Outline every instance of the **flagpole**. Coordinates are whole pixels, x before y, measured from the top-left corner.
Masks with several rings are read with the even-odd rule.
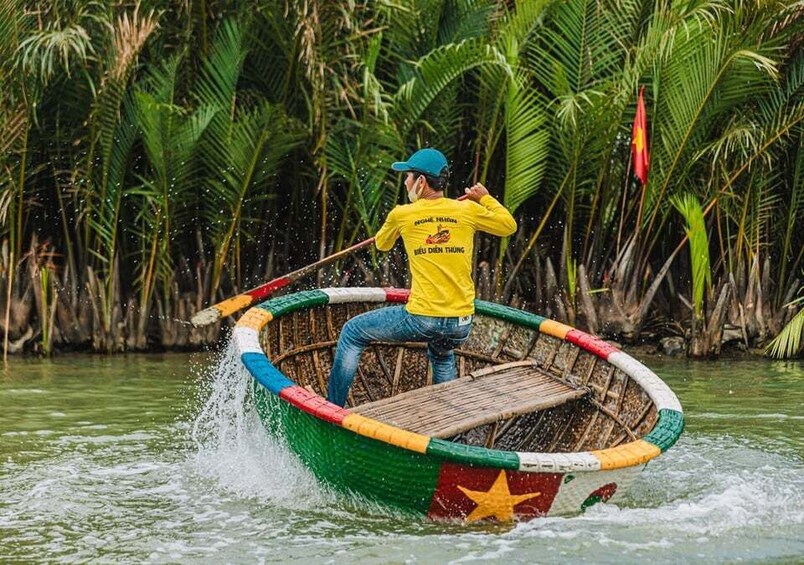
[[[632,166],[632,153],[630,150],[624,185],[622,198],[621,213],[617,238],[617,254],[619,255],[621,243],[621,237],[624,225],[626,203],[628,195],[630,183],[630,177]]]

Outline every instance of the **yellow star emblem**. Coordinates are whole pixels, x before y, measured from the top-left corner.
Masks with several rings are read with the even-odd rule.
[[[632,144],[636,146],[637,153],[641,153],[645,146],[645,138],[644,140],[645,132],[640,126],[636,131]]]
[[[512,521],[514,516],[514,507],[523,501],[541,496],[540,492],[512,495],[510,492],[505,471],[501,471],[493,484],[488,491],[473,491],[458,485],[457,488],[478,505],[465,519],[470,522],[492,517],[500,521]]]

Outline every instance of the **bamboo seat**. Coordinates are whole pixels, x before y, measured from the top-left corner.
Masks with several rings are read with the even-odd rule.
[[[535,366],[532,361],[517,361],[481,369],[452,381],[413,390],[388,398],[351,408],[352,412],[413,432],[436,438],[448,438],[475,427],[508,419],[520,415],[550,408],[584,396],[589,391],[571,387]]]

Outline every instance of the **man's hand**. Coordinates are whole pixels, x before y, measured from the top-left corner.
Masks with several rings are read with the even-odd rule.
[[[477,202],[479,202],[482,197],[489,194],[488,190],[480,183],[476,183],[476,184],[469,188],[465,188],[465,192],[470,200]]]

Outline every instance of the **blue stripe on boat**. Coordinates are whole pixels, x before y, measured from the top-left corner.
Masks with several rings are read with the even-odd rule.
[[[253,352],[246,352],[241,355],[241,361],[255,379],[271,392],[278,396],[281,390],[297,384],[290,380],[274,366],[270,362],[264,354]]]

